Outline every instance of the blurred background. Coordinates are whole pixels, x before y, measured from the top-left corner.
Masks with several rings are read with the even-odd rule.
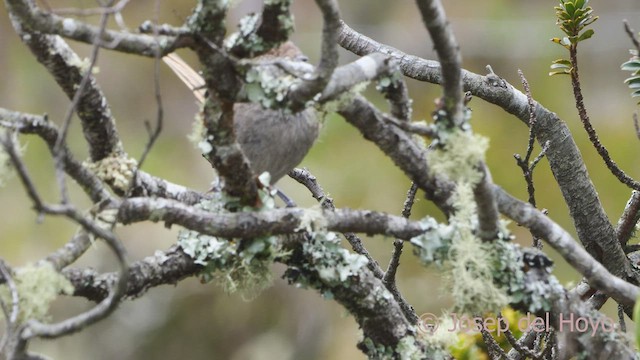
[[[124,302],[113,316],[75,335],[52,341],[33,342],[32,349],[60,359],[326,359],[365,358],[355,345],[361,335],[353,318],[335,302],[322,299],[316,291],[293,288],[280,279],[284,267],[273,267],[274,285],[251,302],[244,302],[238,294],[225,294],[221,288],[190,278],[174,286],[155,287],[138,300]],[[490,63],[496,73],[521,90],[517,70],[521,68],[529,82],[535,99],[568,122],[609,217],[615,224],[630,194],[606,169],[581,128],[572,100],[569,77],[548,77],[550,61],[567,56],[566,51],[548,40],[563,33],[555,26],[554,1],[496,0],[477,1],[449,0],[444,5],[462,50],[463,67],[485,75],[485,66]],[[623,30],[622,20],[627,18],[633,28],[640,30],[640,5],[634,0],[605,1],[595,0],[589,2],[601,19],[593,24],[596,36],[580,45],[579,58],[585,103],[601,139],[621,168],[636,178],[640,177],[637,155],[640,145],[635,135],[631,117],[637,106],[623,80],[629,76],[619,65],[628,60],[631,43]],[[309,168],[338,206],[400,213],[409,182],[390,160],[338,116],[327,116],[321,138],[301,165]],[[163,67],[160,80],[165,114],[163,133],[143,167],[147,172],[204,192],[213,180],[212,170],[187,139],[197,107],[194,98],[176,77]],[[144,120],[156,121],[156,105],[153,95],[154,62],[150,59],[100,50],[97,78],[110,103],[126,151],[138,159],[147,141]],[[12,110],[47,115],[59,125],[70,102],[14,33],[4,7],[0,15],[0,106]],[[14,268],[38,260],[64,244],[78,228],[64,219],[47,217],[40,224],[17,178],[0,187],[0,256]],[[437,59],[413,0],[354,0],[340,2],[343,19],[353,28],[378,41],[428,59]],[[476,98],[471,102],[474,130],[492,139],[487,158],[495,182],[519,198],[526,199],[526,186],[512,154],[525,152],[528,131],[521,121]],[[421,267],[407,246],[399,272],[399,287],[419,315],[426,312],[438,314],[452,305],[441,285],[438,269]],[[127,246],[131,260],[141,259],[174,244],[178,227],[167,230],[162,225],[148,223],[118,228],[119,235]],[[58,201],[52,162],[48,151],[39,138],[24,136],[25,160],[41,194],[49,201]],[[292,39],[317,63],[320,46],[321,18],[313,0],[299,0],[293,5],[297,30]],[[574,234],[570,217],[545,159],[535,171],[538,206],[549,210],[549,216]],[[408,80],[414,104],[414,120],[429,119],[434,100],[440,93],[439,86]],[[178,26],[189,14],[194,1],[161,1],[160,21]],[[130,29],[153,17],[154,0],[141,0],[130,3],[123,14]],[[104,272],[115,269],[111,254],[98,243],[75,266],[92,266]],[[80,299],[62,298],[53,305],[53,319],[63,319],[93,305]],[[374,257],[385,267],[392,249],[392,238],[376,237],[363,239]],[[261,8],[261,0],[235,1],[228,23],[229,32],[235,31],[238,19]],[[305,189],[288,178],[279,184],[301,207],[316,204]],[[556,262],[554,274],[567,286],[581,279],[552,250],[546,249]],[[88,157],[77,119],[68,138],[78,160]],[[420,194],[411,217],[441,216]],[[51,8],[94,8],[95,2],[85,0],[48,1]],[[532,240],[526,231],[512,225],[518,242],[528,247]],[[365,94],[385,110],[386,104],[373,88]],[[83,194],[75,190],[71,197],[80,206],[90,206]],[[90,46],[70,43],[81,56],[89,56]],[[183,50],[179,53],[197,68],[193,54]],[[343,50],[340,61],[344,64],[356,58]],[[608,305],[608,315],[614,317],[615,309]],[[85,19],[96,24],[98,18]]]

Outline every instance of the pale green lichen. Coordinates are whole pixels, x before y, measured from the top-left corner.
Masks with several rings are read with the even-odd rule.
[[[332,232],[314,232],[312,241],[307,241],[303,243],[303,250],[308,256],[311,263],[324,283],[334,285],[346,285],[348,280],[356,276],[361,269],[368,264],[367,258],[361,255],[352,253],[341,246],[338,236]]]
[[[50,317],[48,313],[51,302],[56,299],[59,294],[73,294],[74,288],[70,282],[62,275],[57,272],[50,263],[46,262],[38,266],[30,265],[17,269],[16,273],[13,279],[15,283],[18,296],[18,322],[23,323],[28,320],[48,321]],[[0,287],[0,297],[10,310],[13,307],[12,296],[6,283]]]
[[[411,336],[404,336],[398,343],[396,347],[396,353],[398,358],[402,360],[419,360],[425,358],[426,343],[422,339]],[[428,358],[432,358],[431,356]]]
[[[316,204],[316,206],[305,210],[300,218],[300,223],[294,231],[305,231],[309,233],[320,232],[324,232],[328,225],[327,219],[325,218],[322,210],[320,206]]]
[[[433,331],[420,331],[418,334],[418,339],[424,343],[430,354],[430,358],[437,359],[449,359],[449,349],[457,344],[459,340],[457,332],[453,330],[456,325],[450,315],[444,313],[439,319],[437,326]]]
[[[204,124],[204,120],[202,111],[199,111],[192,122],[192,126],[190,134],[187,135],[188,140],[198,149],[200,150],[202,154],[207,154],[211,151],[211,145],[206,139],[207,130]],[[208,148],[204,148],[208,145]],[[204,151],[208,149],[209,151]]]
[[[257,31],[262,21],[262,16],[258,13],[253,13],[241,18],[238,25],[239,31],[230,35],[225,41],[224,45],[228,49],[236,47],[240,47],[247,51],[251,58],[255,54],[262,53],[271,48],[280,44],[268,41],[258,35]],[[278,15],[276,25],[279,32],[284,32],[284,38],[288,38],[293,33],[295,25],[293,15],[288,10],[293,0],[279,0],[277,1],[265,1],[263,6],[279,6],[282,13]]]
[[[368,355],[369,359],[394,359],[394,350],[391,346],[387,347],[381,344],[377,344],[370,338],[367,337],[361,340],[361,346],[367,349],[365,352]]]
[[[302,254],[306,258],[304,269],[288,269],[285,274],[297,287],[306,288],[314,288],[322,292],[326,296],[333,297],[329,290],[335,287],[350,287],[352,279],[356,279],[368,262],[367,258],[361,255],[352,253],[341,246],[338,236],[332,232],[316,232],[309,233],[309,237],[302,243]],[[376,294],[369,299],[363,299],[363,301],[375,301]],[[384,288],[380,291],[388,291]]]
[[[273,108],[282,107],[285,103],[289,90],[299,81],[295,76],[275,71],[272,67],[254,66],[247,71],[245,78],[246,83],[244,89],[249,100],[252,102],[261,104],[265,108]]]
[[[229,293],[239,292],[242,298],[248,301],[253,299],[272,284],[272,278],[270,266],[276,258],[284,258],[290,254],[283,250],[276,236],[266,236],[250,239],[226,239],[198,233],[198,232],[184,229],[179,232],[177,244],[197,263],[204,266],[201,276],[203,281],[216,283]],[[221,192],[214,192],[211,200],[206,200],[197,205],[198,208],[214,213],[228,213],[229,208],[240,210],[238,199],[230,197]],[[243,209],[253,211],[264,211],[275,207],[272,190],[267,188],[259,190],[263,200],[260,208]]]
[[[425,266],[435,262],[440,265],[446,257],[448,250],[454,231],[453,225],[445,224],[440,224],[433,218],[427,217],[419,221],[424,231],[421,235],[411,238],[410,241],[414,246],[414,252]]]
[[[455,228],[448,254],[444,277],[446,286],[453,299],[456,312],[472,314],[480,314],[490,311],[496,312],[508,304],[509,300],[506,287],[501,286],[494,281],[495,265],[493,260],[494,250],[492,242],[484,242],[474,235],[474,231],[477,227],[477,211],[470,183],[458,182],[452,204],[456,211],[450,218],[450,222]]]
[[[116,152],[96,162],[85,161],[84,164],[88,169],[94,172],[97,176],[115,189],[123,192],[127,192],[137,166],[137,162],[135,159],[128,157],[126,153],[120,152]]]
[[[456,182],[462,180],[476,185],[482,178],[483,174],[477,170],[477,166],[485,159],[485,153],[488,148],[489,142],[487,138],[468,131],[456,130],[448,134],[446,138],[443,136],[445,132],[439,132],[440,138],[436,143],[436,148],[427,154],[427,158],[430,168],[431,175],[445,175],[451,180]]]
[[[343,107],[347,105],[352,103],[356,97],[362,93],[366,89],[370,82],[363,82],[355,85],[348,91],[341,94],[335,99],[326,102],[320,106],[318,110],[324,115],[332,114],[336,112]]]

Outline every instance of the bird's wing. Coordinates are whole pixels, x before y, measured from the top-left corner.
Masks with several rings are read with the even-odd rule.
[[[204,102],[205,94],[205,82],[201,75],[192,68],[181,58],[174,52],[163,57],[162,59],[170,68],[193,92],[198,101]]]

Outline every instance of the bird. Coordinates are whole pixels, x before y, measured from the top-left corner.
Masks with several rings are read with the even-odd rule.
[[[295,113],[281,109],[267,109],[257,103],[235,103],[234,108],[234,128],[236,135],[236,139],[250,166],[256,176],[268,171],[271,178],[270,185],[274,184],[300,163],[314,144],[319,135],[320,123],[316,110],[311,107]],[[169,67],[193,92],[196,98],[200,103],[204,102],[206,94],[204,78],[175,53],[171,53],[162,58]],[[257,63],[271,61],[281,58],[292,61],[308,61],[306,57],[294,43],[287,41],[266,53],[252,59]]]

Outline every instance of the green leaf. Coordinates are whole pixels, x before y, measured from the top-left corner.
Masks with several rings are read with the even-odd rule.
[[[594,34],[595,33],[593,29],[588,29],[577,38],[577,40],[578,42],[583,41],[592,37]]]
[[[573,3],[569,2],[568,2],[564,4],[565,9],[567,13],[573,17],[575,11],[575,7]]]
[[[600,16],[596,16],[592,18],[591,17],[590,21],[587,22],[583,24],[583,27],[585,27],[591,24],[600,18],[598,17]]]
[[[557,59],[552,61],[553,64],[560,64],[565,65],[569,67],[571,66],[571,62],[569,60],[563,59]]]
[[[576,0],[575,5],[578,8],[583,8],[586,3],[584,0]]]
[[[636,83],[640,82],[640,75],[636,75],[638,76],[633,76],[628,78],[624,80],[624,83],[630,84],[632,83]]]
[[[639,97],[640,97],[640,90],[635,90],[637,91],[632,92],[631,96],[632,98]]]
[[[563,70],[559,71],[548,72],[549,76],[560,75],[570,75],[571,73],[571,71]]]
[[[631,60],[626,62],[621,65],[621,70],[628,71],[636,71],[640,70],[640,59],[633,59]]]

